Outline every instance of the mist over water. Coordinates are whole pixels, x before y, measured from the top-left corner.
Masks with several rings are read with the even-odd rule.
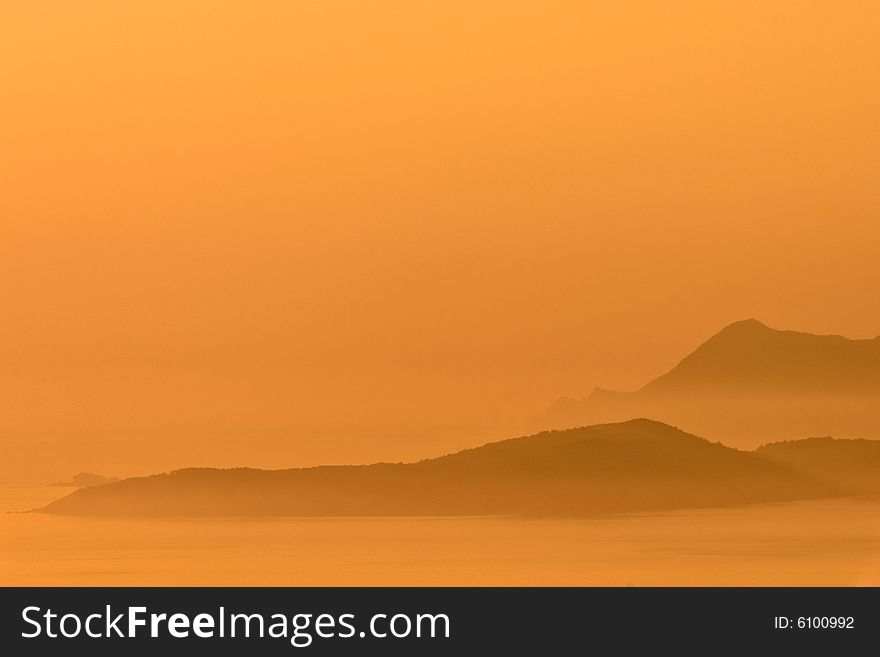
[[[5,585],[500,585],[880,585],[880,503],[871,499],[853,498],[706,510],[591,517],[582,519],[428,518],[153,520],[99,519],[4,513],[0,517],[0,584]],[[38,507],[67,491],[48,488],[0,488],[0,510]]]

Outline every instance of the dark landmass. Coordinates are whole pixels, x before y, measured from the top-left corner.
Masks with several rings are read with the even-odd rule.
[[[880,338],[859,340],[772,329],[753,319],[731,324],[683,359],[675,368],[634,392],[622,393],[597,388],[587,399],[561,398],[533,423],[535,429],[559,428],[625,420],[634,417],[650,417],[694,430],[737,447],[753,448],[768,441],[799,438],[806,435],[851,435],[880,438]]]
[[[772,443],[755,450],[755,454],[767,461],[775,463],[857,494],[873,495],[880,494],[880,441],[855,439],[847,440],[824,437]]]
[[[39,510],[48,513],[79,515],[174,516],[378,516],[401,515],[571,515],[736,505],[759,502],[776,502],[844,495],[854,492],[833,477],[825,478],[820,468],[798,471],[782,458],[767,458],[714,443],[658,422],[641,419],[510,439],[419,463],[334,466],[273,471],[248,469],[188,469],[81,489]]]

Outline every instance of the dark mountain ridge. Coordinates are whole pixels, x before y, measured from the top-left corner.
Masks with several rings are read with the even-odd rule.
[[[39,510],[48,513],[80,515],[191,516],[378,516],[401,515],[568,515],[718,506],[824,497],[849,493],[845,488],[796,471],[786,465],[708,441],[661,423],[648,420],[634,420],[622,423],[592,426],[515,438],[416,463],[337,466],[271,471],[247,469],[190,469],[141,478],[134,478],[77,491]]]
[[[578,400],[566,397],[557,401],[534,424],[534,428],[556,428],[622,420],[636,416],[651,417],[672,424],[687,426],[701,434],[712,435],[733,446],[753,448],[767,441],[828,434],[880,437],[880,339],[853,340],[838,336],[775,330],[753,319],[733,323],[705,342],[670,371],[631,393],[619,393],[597,388],[589,397]]]
[[[774,330],[754,319],[733,323],[705,342],[670,371],[647,384],[639,392],[645,394],[661,394],[691,389],[749,393],[764,392],[780,392],[787,394],[843,395],[880,393],[880,339],[852,340],[838,335],[816,335],[794,331]]]
[[[755,451],[756,455],[765,460],[819,479],[831,485],[860,494],[880,494],[880,441],[857,439],[846,440],[827,437],[819,437],[795,441],[786,441],[767,444]]]

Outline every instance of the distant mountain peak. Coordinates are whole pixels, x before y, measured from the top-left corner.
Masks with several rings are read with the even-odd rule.
[[[717,335],[728,334],[750,333],[763,332],[779,332],[754,318],[750,318],[733,322],[722,329]]]
[[[725,345],[738,345],[752,343],[788,333],[797,333],[792,331],[781,331],[770,327],[756,319],[752,318],[733,322],[723,328],[700,345],[689,357],[698,354],[706,348],[720,344]]]
[[[774,330],[756,318],[745,318],[747,319],[738,320],[729,324],[725,329],[744,328],[760,328],[770,330]]]
[[[81,472],[74,475],[70,481],[57,482],[49,485],[55,486],[68,487],[76,487],[81,488],[100,485],[117,481],[118,479],[114,477],[109,477],[98,474],[85,472]]]
[[[703,392],[710,390],[749,393],[773,391],[784,394],[801,393],[807,391],[837,394],[859,390],[877,390],[880,383],[880,354],[871,340],[851,340],[837,335],[817,335],[795,331],[775,330],[752,318],[732,323],[701,345],[669,372],[650,383],[643,390],[658,391],[686,387]]]
[[[880,436],[880,339],[852,339],[838,335],[823,335],[773,328],[752,317],[731,323],[699,345],[670,370],[631,393],[614,393],[597,388],[590,396],[579,401],[570,399],[550,407],[533,428],[560,428],[620,420],[635,416],[649,416],[719,437],[733,444],[754,446],[772,439],[797,438],[809,433],[841,433]]]

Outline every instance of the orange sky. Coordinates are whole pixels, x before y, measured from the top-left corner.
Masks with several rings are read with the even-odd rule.
[[[880,79],[880,8],[874,2],[338,2],[149,2],[16,0],[0,6],[0,440],[7,455],[0,479],[61,477],[83,469],[126,475],[192,464],[273,466],[415,458],[517,433],[556,396],[587,394],[594,385],[630,389],[653,377],[729,321],[755,316],[772,326],[871,338],[880,332]]]

